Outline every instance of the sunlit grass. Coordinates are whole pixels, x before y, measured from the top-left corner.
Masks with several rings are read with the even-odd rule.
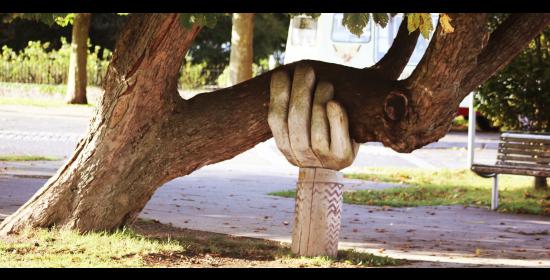
[[[18,161],[52,161],[61,160],[61,158],[52,157],[35,155],[0,155],[0,161],[11,161],[9,162]]]
[[[0,83],[0,88],[13,89],[20,90],[26,92],[30,91],[43,93],[46,94],[59,94],[64,95],[66,91],[67,87],[66,85],[62,84],[57,85],[53,84],[46,84],[24,83],[1,82]]]
[[[143,266],[144,262],[141,256],[148,254],[169,251],[184,251],[183,245],[171,240],[160,241],[143,237],[128,230],[124,230],[111,233],[91,233],[81,235],[71,230],[42,230],[26,230],[13,241],[0,241],[0,266],[5,267],[130,267]]]
[[[359,179],[372,181],[404,184],[408,186],[381,190],[362,190],[344,193],[344,203],[356,204],[401,207],[448,205],[460,205],[490,207],[492,179],[483,178],[468,170],[464,169],[434,171],[417,169],[375,168],[369,168],[362,173],[346,174],[347,178]],[[550,190],[542,191],[533,189],[533,177],[505,175],[499,175],[499,206],[498,211],[502,212],[550,215]],[[276,192],[270,194],[286,197],[295,197],[295,190]]]

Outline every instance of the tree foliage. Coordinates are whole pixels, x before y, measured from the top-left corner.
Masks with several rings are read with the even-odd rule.
[[[543,32],[533,40],[525,50],[521,53],[507,66],[481,86],[476,97],[477,108],[496,125],[501,126],[505,129],[518,130],[545,131],[550,133],[550,27],[547,27]]]
[[[398,13],[344,13],[343,15],[342,24],[353,34],[358,36],[362,35],[364,29],[372,18],[372,21],[383,28],[385,28],[390,18],[394,17]],[[426,39],[428,39],[431,32],[435,28],[432,23],[430,13],[403,13],[407,16],[408,30],[411,33],[419,29],[422,35]],[[448,14],[442,13],[440,16],[440,23],[445,33],[455,31],[450,22],[452,20]],[[306,13],[305,15],[316,18],[321,14],[319,13]],[[301,14],[295,13],[290,14],[290,16],[296,16]]]
[[[217,24],[211,28],[205,28],[198,34],[189,52],[189,56],[194,63],[208,62],[209,67],[222,69],[229,64],[229,49],[231,38],[231,14],[227,13],[222,15],[217,18]],[[260,13],[255,15],[254,23],[253,50],[255,63],[259,64],[261,60],[271,54],[284,51],[286,43],[289,21],[288,15],[279,13]]]

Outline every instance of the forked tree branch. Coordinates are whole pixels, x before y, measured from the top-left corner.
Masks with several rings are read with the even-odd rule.
[[[404,17],[397,34],[390,48],[381,60],[379,61],[373,66],[371,68],[379,70],[381,74],[392,80],[398,79],[408,62],[414,51],[420,32],[417,30],[409,34],[407,26],[407,18]]]

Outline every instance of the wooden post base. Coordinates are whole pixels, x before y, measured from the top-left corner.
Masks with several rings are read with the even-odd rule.
[[[325,256],[336,257],[338,252],[338,241],[340,232],[341,218],[341,212],[343,200],[342,179],[342,173],[332,170],[320,168],[300,168],[295,205],[295,216],[292,235],[292,252],[301,256]]]

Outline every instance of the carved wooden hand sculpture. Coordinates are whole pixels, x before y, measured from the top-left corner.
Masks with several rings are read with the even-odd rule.
[[[359,145],[350,138],[348,117],[343,106],[333,100],[334,90],[332,84],[324,81],[316,83],[314,70],[308,64],[298,64],[295,69],[292,84],[286,71],[272,73],[270,88],[270,103],[268,117],[268,122],[278,147],[289,161],[300,168],[296,199],[295,214],[292,237],[292,251],[297,254],[307,256],[318,256],[322,255],[336,257],[338,250],[338,241],[340,229],[342,198],[342,175],[339,170],[351,165],[356,156]]]
[[[289,162],[298,167],[322,168],[334,170],[340,170],[352,164],[359,146],[350,138],[348,117],[342,105],[333,99],[334,91],[332,83],[321,81],[316,84],[313,68],[306,64],[300,64],[295,67],[293,81],[291,82],[288,74],[283,70],[272,74],[270,89],[270,103],[268,117],[268,122],[277,145]]]

